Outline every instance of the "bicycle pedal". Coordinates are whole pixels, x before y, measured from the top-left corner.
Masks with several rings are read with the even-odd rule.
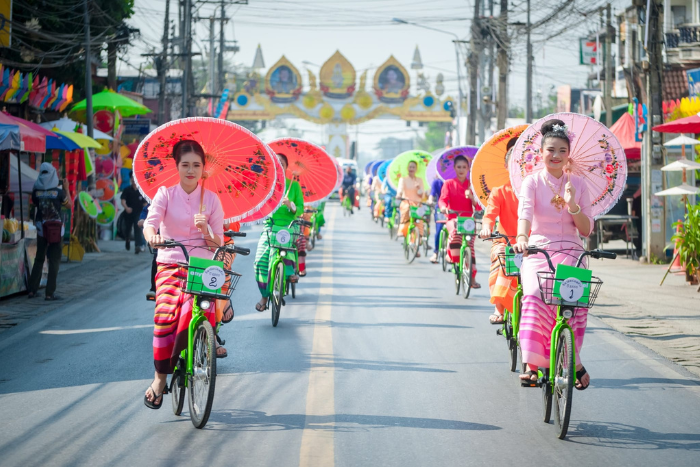
[[[496,332],[497,335],[502,336],[503,334],[503,330],[501,329],[497,329]]]
[[[286,304],[286,302],[284,298],[282,298],[281,302],[284,307]]]
[[[217,333],[216,335],[216,339],[220,346],[224,346],[226,343],[226,341],[220,338],[220,337]]]

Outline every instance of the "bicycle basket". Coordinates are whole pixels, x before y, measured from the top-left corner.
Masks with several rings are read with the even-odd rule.
[[[503,271],[505,276],[511,277],[515,277],[520,276],[520,267],[522,266],[522,262],[523,258],[522,254],[513,254],[506,252],[504,253],[499,253],[498,258],[501,268]]]
[[[543,271],[537,273],[541,297],[544,302],[549,305],[555,305],[570,306],[576,308],[589,308],[593,307],[601,286],[603,282],[598,277],[592,276],[590,280],[584,281],[574,278],[557,278],[553,272],[549,271]],[[567,295],[574,298],[570,300],[564,299]]]
[[[202,295],[219,299],[228,299],[236,287],[240,279],[241,275],[238,273],[224,269],[224,262],[195,257],[190,257],[189,263],[186,267],[187,273],[187,278],[182,289],[185,292],[194,295]]]
[[[474,235],[476,228],[476,223],[473,217],[458,216],[456,220],[457,231],[459,234]]]
[[[412,219],[417,220],[422,220],[429,219],[430,213],[431,212],[429,207],[423,205],[419,206],[410,206],[410,215]]]
[[[288,250],[297,248],[297,243],[300,233],[298,228],[273,226],[268,231],[268,236],[271,248],[284,249]]]

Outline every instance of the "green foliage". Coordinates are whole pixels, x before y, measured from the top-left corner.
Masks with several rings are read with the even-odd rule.
[[[517,106],[511,106],[508,111],[508,118],[525,118],[525,112],[524,108]]]
[[[446,132],[450,130],[450,123],[442,122],[429,122],[424,138],[418,138],[416,142],[417,148],[424,151],[431,152],[444,147],[445,145],[445,140]]]
[[[674,223],[674,227],[680,226],[680,231],[671,238],[676,242],[679,256],[681,262],[691,274],[700,269],[700,205],[691,205],[688,201],[687,206],[687,212],[683,221]]]

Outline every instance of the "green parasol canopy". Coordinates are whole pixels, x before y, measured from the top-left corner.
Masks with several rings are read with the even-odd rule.
[[[427,152],[419,150],[411,150],[400,154],[390,163],[387,170],[388,182],[393,189],[397,189],[399,180],[402,176],[408,176],[408,166],[410,162],[417,162],[417,167],[416,177],[423,179],[426,187],[430,186],[426,178],[426,171],[428,164],[432,158],[431,154]]]
[[[123,95],[115,92],[109,89],[104,89],[103,91],[92,96],[93,112],[96,112],[100,110],[119,111],[122,117],[128,117],[136,115],[143,115],[151,112],[150,109]],[[82,100],[72,108],[71,113],[75,113],[81,117],[84,117],[86,110],[86,100]]]
[[[92,218],[96,218],[101,211],[95,201],[89,193],[85,192],[80,192],[78,196],[79,204],[84,211]]]

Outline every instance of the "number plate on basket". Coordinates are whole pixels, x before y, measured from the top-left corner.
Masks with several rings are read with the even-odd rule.
[[[506,257],[506,271],[509,273],[513,273],[520,270],[522,266],[523,260],[523,253],[517,254],[513,254],[506,252],[505,259]]]
[[[457,221],[457,229],[458,233],[463,234],[474,234],[475,232],[476,224],[473,217],[458,217],[456,223]]]
[[[272,227],[272,234],[277,245],[284,247],[291,247],[292,234],[291,234],[290,230],[284,228]]]
[[[412,206],[410,208],[411,217],[415,219],[421,219],[425,217],[428,212],[428,208],[425,206],[420,206],[416,207]]]
[[[553,296],[561,299],[562,301],[570,303],[580,302],[588,302],[590,291],[590,282],[592,278],[592,271],[588,269],[574,267],[563,264],[559,264],[556,268],[554,284],[553,285]]]
[[[190,257],[187,280],[186,291],[220,294],[223,286],[226,280],[226,276],[223,267],[223,262],[195,257]]]

